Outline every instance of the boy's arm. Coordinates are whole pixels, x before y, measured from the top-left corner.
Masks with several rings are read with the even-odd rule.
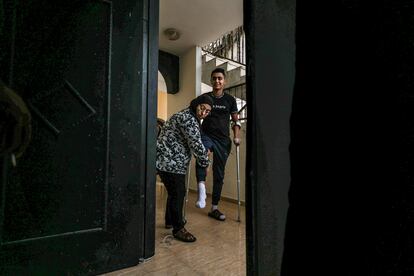
[[[239,117],[237,112],[231,114],[232,121],[233,139],[233,143],[237,146],[241,145],[240,144],[239,132],[241,128],[241,125],[238,119]]]

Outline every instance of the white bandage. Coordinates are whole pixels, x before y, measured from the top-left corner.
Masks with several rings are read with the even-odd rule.
[[[234,128],[234,126],[238,126],[241,130],[241,125],[240,121],[235,121],[237,122],[233,121],[232,122],[231,127]]]

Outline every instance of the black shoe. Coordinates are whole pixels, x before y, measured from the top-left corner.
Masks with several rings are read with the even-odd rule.
[[[173,234],[174,237],[179,240],[185,242],[195,242],[196,240],[196,238],[183,227],[183,228],[178,231],[174,233]]]
[[[226,216],[217,209],[214,210],[208,213],[208,216],[220,221],[224,221],[226,217],[224,217]]]

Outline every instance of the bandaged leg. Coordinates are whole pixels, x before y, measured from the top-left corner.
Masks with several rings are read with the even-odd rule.
[[[206,205],[206,200],[207,196],[206,193],[205,182],[204,181],[200,181],[198,184],[198,199],[196,203],[196,207],[199,208],[204,208]]]

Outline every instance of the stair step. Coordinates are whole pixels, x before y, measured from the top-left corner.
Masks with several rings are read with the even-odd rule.
[[[213,59],[212,59],[203,64],[202,67],[203,72],[208,72],[206,73],[210,74],[212,70],[213,70],[219,66],[226,62],[224,62],[215,58]]]
[[[226,78],[227,86],[232,86],[240,83],[240,79],[242,78],[242,68],[238,67],[231,70],[227,71],[226,76],[227,74]]]
[[[231,90],[231,95],[240,99],[246,101],[246,86],[240,86],[238,87],[237,87]]]
[[[214,67],[214,66],[207,65],[209,66],[203,66],[202,81],[206,83],[210,83],[210,79],[211,71],[212,71],[216,68],[221,68],[225,69],[227,82],[233,82],[233,80],[237,80],[241,77],[246,75],[246,72],[244,68],[240,67],[236,67],[232,65],[226,64],[228,63],[224,63]]]
[[[241,76],[245,76],[246,74],[246,69],[245,68],[241,68]]]
[[[206,84],[202,82],[201,85],[201,92],[202,94],[207,92],[211,92],[212,90],[212,86]]]
[[[211,73],[215,68],[221,68],[225,70],[226,74],[226,86],[228,87],[240,84],[245,83],[245,79],[246,71],[245,67],[241,65],[222,58],[215,57],[215,56],[208,53],[202,54],[202,82],[207,85],[210,85]],[[208,87],[205,88],[208,89]]]
[[[205,53],[207,54],[203,54],[202,57],[202,64],[203,64],[215,58],[213,55],[209,54]]]
[[[233,70],[237,68],[238,67],[234,65],[229,63],[230,62],[224,62],[224,63],[217,66],[217,68],[220,68],[224,69],[226,73],[229,71]]]
[[[245,76],[241,76],[238,80],[235,80],[231,82],[227,82],[226,87],[229,87],[242,84],[246,83],[246,78]]]

